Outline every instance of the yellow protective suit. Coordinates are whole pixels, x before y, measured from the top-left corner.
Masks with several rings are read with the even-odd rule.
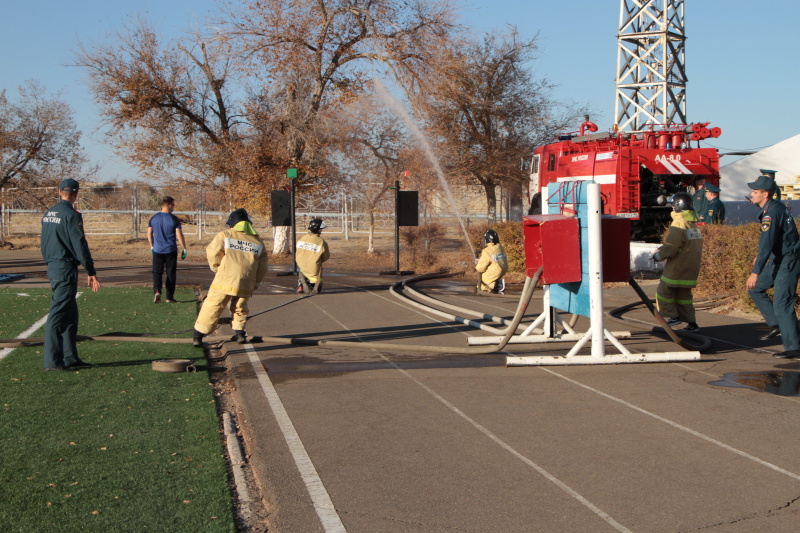
[[[244,330],[248,313],[247,301],[267,273],[268,258],[264,243],[249,222],[239,222],[234,228],[218,233],[206,249],[207,257],[211,270],[216,273],[194,327],[199,333],[208,334],[215,331],[219,318],[229,302],[232,315],[232,330]]]
[[[488,245],[483,249],[479,260],[476,266],[476,271],[481,273],[478,289],[484,292],[490,292],[495,289],[497,283],[508,271],[508,261],[503,246],[500,244],[493,243]]]
[[[322,264],[330,258],[330,251],[326,242],[320,235],[312,233],[308,233],[297,242],[297,246],[295,259],[299,268],[310,283],[316,283],[322,271]]]

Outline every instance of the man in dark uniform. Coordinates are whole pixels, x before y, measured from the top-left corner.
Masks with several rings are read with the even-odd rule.
[[[707,183],[704,188],[706,199],[706,203],[704,217],[705,224],[723,224],[725,219],[725,206],[719,198],[720,189],[712,183]]]
[[[699,176],[695,181],[695,191],[692,195],[692,205],[695,211],[698,215],[701,222],[705,222],[704,217],[706,210],[706,199],[705,178]]]
[[[763,169],[759,169],[762,175],[767,177],[772,180],[773,184],[773,198],[777,200],[781,200],[781,192],[780,188],[777,183],[776,176],[777,171],[775,170]]]
[[[781,335],[785,351],[775,354],[779,358],[800,358],[800,334],[794,309],[797,285],[800,274],[800,237],[793,218],[782,203],[774,199],[774,181],[763,175],[753,182],[747,184],[752,190],[751,194],[752,202],[763,209],[759,217],[761,224],[761,232],[757,255],[754,261],[752,272],[748,278],[746,284],[749,293],[771,330],[760,338],[766,340]],[[772,301],[767,294],[767,290],[774,287],[774,295]]]
[[[82,215],[72,207],[78,197],[79,185],[75,179],[65,179],[60,183],[59,192],[61,200],[46,212],[42,219],[41,249],[53,293],[46,325],[44,349],[44,362],[45,370],[52,371],[70,370],[81,366],[90,366],[78,357],[76,341],[79,317],[76,299],[78,282],[78,264],[82,265],[88,276],[88,286],[95,293],[100,287],[93,261],[84,233]]]

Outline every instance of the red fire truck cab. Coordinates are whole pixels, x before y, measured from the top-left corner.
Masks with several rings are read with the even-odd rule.
[[[530,168],[529,196],[531,203],[529,214],[541,214],[541,204],[547,201],[547,185],[554,182],[593,180],[600,184],[603,213],[631,219],[632,236],[633,240],[656,240],[669,224],[671,208],[667,204],[667,197],[676,192],[693,192],[697,180],[701,178],[715,185],[719,185],[719,154],[716,148],[699,148],[699,141],[708,137],[719,137],[721,128],[709,128],[708,124],[670,125],[639,132],[597,132],[597,126],[587,120],[581,126],[580,131],[559,136],[559,141],[535,148]],[[693,149],[690,145],[691,141],[697,141],[698,146]]]

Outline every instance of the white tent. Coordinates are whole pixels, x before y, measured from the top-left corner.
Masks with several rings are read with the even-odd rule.
[[[746,183],[754,181],[761,174],[760,169],[777,170],[776,181],[780,185],[797,183],[800,189],[800,144],[800,134],[775,144],[753,154],[744,157],[720,168],[721,179],[720,184],[720,198],[723,202],[728,201],[743,201],[745,196],[749,197],[750,190]]]

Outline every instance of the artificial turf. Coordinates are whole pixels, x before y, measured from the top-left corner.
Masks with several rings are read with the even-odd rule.
[[[94,366],[75,372],[44,372],[41,346],[18,348],[0,361],[0,443],[3,455],[0,466],[0,523],[4,532],[29,532],[55,528],[61,531],[133,532],[144,531],[193,532],[236,531],[214,395],[202,352],[188,344],[86,341],[79,343],[80,357]],[[153,304],[151,290],[103,288],[96,294],[84,290],[78,301],[81,315],[79,334],[176,332],[191,329],[196,312],[192,290],[180,288],[176,293],[179,304]],[[0,329],[3,339],[16,336],[48,312],[50,289],[1,290],[0,295]],[[197,373],[161,373],[151,370],[151,361],[170,358],[194,359]],[[188,332],[169,335],[190,337]],[[42,329],[31,336],[43,337]]]

